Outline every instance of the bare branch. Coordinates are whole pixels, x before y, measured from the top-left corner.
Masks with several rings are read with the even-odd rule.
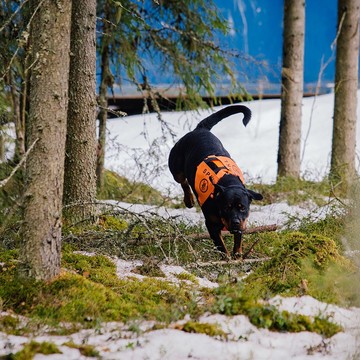
[[[226,260],[213,261],[205,262],[196,262],[196,266],[202,267],[203,266],[210,266],[217,265],[215,266],[222,265],[234,265],[246,263],[252,263],[263,262],[267,261],[271,259],[270,257],[263,257],[265,258],[251,259],[246,259]]]
[[[27,2],[29,0],[24,0],[14,12],[4,24],[0,29],[0,34],[5,28],[5,27],[9,25],[9,24],[16,15],[22,8]]]
[[[14,175],[26,160],[29,154],[39,139],[38,137],[32,144],[26,152],[20,161],[12,171],[10,175],[5,179],[1,181],[0,182],[0,188],[4,187],[8,182]]]
[[[129,115],[125,112],[121,111],[116,111],[111,109],[111,108],[98,105],[99,108],[107,111],[108,112],[109,112],[118,117],[123,117]]]

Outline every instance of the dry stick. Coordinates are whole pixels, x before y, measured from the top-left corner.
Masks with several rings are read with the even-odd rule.
[[[245,262],[248,263],[262,262],[271,259],[268,257],[256,259],[247,259],[247,258],[255,246],[260,240],[259,237],[250,247],[241,259],[233,260],[225,260],[206,262],[201,262],[196,264],[199,266],[222,265],[229,264],[240,264]],[[250,234],[269,231],[276,231],[280,226],[273,224],[271,225],[265,225],[251,228],[247,229],[242,233],[246,234]],[[193,234],[199,236],[199,238],[204,238],[199,235],[206,235],[203,237],[208,237],[210,236],[206,233],[202,234]],[[225,233],[230,234],[227,230]]]
[[[272,259],[269,257],[262,257],[264,258],[252,259],[246,259],[226,260],[213,261],[205,262],[196,262],[196,266],[204,266],[223,265],[233,265],[247,263],[247,264],[250,263],[262,262]]]
[[[247,251],[243,256],[242,259],[245,260],[249,255],[255,246],[260,240],[260,238],[258,238],[250,247]]]
[[[250,234],[263,232],[272,231],[276,231],[279,227],[278,225],[274,224],[270,225],[266,225],[250,228],[243,231],[243,234]],[[196,240],[206,239],[210,239],[210,235],[206,232],[203,233],[186,235],[184,235],[184,239],[188,238]],[[132,240],[128,240],[128,244],[133,244],[142,245],[147,243],[147,241]],[[230,231],[223,231],[222,233],[225,235],[230,235]]]
[[[12,171],[10,175],[5,179],[1,181],[0,182],[0,188],[1,188],[6,185],[8,181],[12,178],[17,171],[22,165],[25,161],[30,152],[33,148],[39,139],[38,137],[32,144],[26,152],[20,161]]]
[[[249,228],[243,231],[243,234],[249,234],[265,232],[270,231],[276,231],[279,227],[279,226],[275,224],[270,224],[272,225],[266,225]],[[206,232],[207,233],[203,232],[205,233],[193,234],[192,234],[188,236],[194,239],[199,239],[210,238],[210,235]],[[230,231],[222,231],[223,235],[230,235]]]

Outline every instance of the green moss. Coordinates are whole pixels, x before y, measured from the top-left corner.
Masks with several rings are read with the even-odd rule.
[[[30,341],[32,342],[27,343],[22,350],[12,355],[10,355],[10,358],[16,360],[31,360],[38,353],[46,355],[56,354],[60,354],[62,353],[57,347],[55,344],[49,342],[45,342],[39,343],[34,341]]]
[[[186,313],[195,314],[202,313],[188,286],[177,286],[152,278],[141,280],[119,279],[116,273],[116,266],[106,256],[90,256],[66,253],[63,257],[63,265],[72,272],[64,272],[52,282],[48,283],[17,279],[15,270],[0,273],[0,297],[3,301],[5,310],[11,310],[55,327],[61,322],[66,322],[74,324],[81,324],[85,327],[90,327],[101,321],[127,321],[138,318],[152,319],[165,322],[175,321],[183,317]]]
[[[99,216],[96,223],[89,224],[85,222],[79,223],[74,225],[65,223],[63,229],[63,235],[67,236],[70,234],[74,236],[84,235],[89,237],[90,233],[98,232],[102,234],[114,232],[121,232],[125,231],[128,227],[128,223],[122,216],[114,215],[108,215],[104,214]]]
[[[223,339],[227,339],[227,335],[221,328],[218,324],[202,323],[197,322],[193,321],[187,321],[181,328],[184,332],[205,334],[212,337],[219,337]]]
[[[18,250],[3,250],[5,251],[0,251],[0,262],[5,262],[9,264],[9,263],[14,264],[16,261],[18,257]]]
[[[305,218],[301,221],[299,226],[298,231],[302,232],[308,235],[310,235],[314,233],[323,235],[332,239],[336,242],[338,246],[342,246],[341,242],[336,240],[343,234],[345,227],[345,222],[347,221],[346,216],[339,215],[335,215],[329,214],[324,219],[320,219],[315,222],[313,219],[309,219]]]
[[[265,328],[273,331],[290,332],[310,331],[318,333],[326,337],[330,337],[343,329],[336,324],[330,322],[317,316],[314,320],[307,316],[290,313],[286,311],[279,311],[276,307],[265,302],[259,302],[249,296],[242,285],[234,284],[223,286],[216,290],[216,299],[213,305],[213,311],[222,313],[229,316],[242,314],[248,316],[251,323],[260,328]]]
[[[90,345],[84,344],[79,345],[72,342],[67,342],[62,345],[72,348],[77,349],[78,349],[83,356],[89,357],[93,357],[100,358],[100,356],[99,352],[94,348],[95,347]]]
[[[141,265],[137,267],[133,270],[133,272],[140,274],[144,276],[157,277],[165,277],[165,275],[159,266],[157,262],[155,262],[150,259],[146,261]]]
[[[326,337],[330,337],[343,330],[340,326],[325,319],[320,317],[313,319],[304,315],[290,313],[286,311],[280,311],[273,306],[269,305],[256,304],[248,308],[245,312],[249,319],[255,326],[268,329],[273,331],[288,332],[295,332],[308,331],[317,333]]]
[[[111,284],[118,278],[116,274],[116,267],[113,261],[111,261],[108,257],[101,255],[90,256],[83,254],[68,252],[64,252],[62,258],[62,265],[67,269],[75,271],[78,274],[88,278],[93,281],[104,285]]]
[[[1,331],[5,332],[9,334],[13,334],[17,335],[18,334],[18,330],[20,323],[19,319],[17,317],[9,315],[3,315],[5,316],[0,316],[0,327]]]
[[[340,255],[338,246],[331,238],[316,234],[309,235],[299,232],[285,232],[278,233],[268,234],[266,240],[268,245],[266,252],[270,259],[254,268],[253,271],[244,281],[248,288],[249,293],[254,297],[266,298],[276,294],[287,295],[303,295],[304,293],[314,296],[320,300],[325,301],[332,300],[330,302],[343,303],[343,298],[334,299],[332,290],[329,294],[330,287],[321,293],[317,287],[317,283],[323,281],[328,276],[327,271],[331,268],[336,268],[339,273],[348,274],[352,272],[354,268],[349,261]]]
[[[115,216],[105,215],[101,215],[99,218],[98,222],[98,226],[105,230],[109,230],[122,231],[127,229],[128,227],[128,223],[123,219],[119,217]]]
[[[330,182],[326,179],[320,182],[316,182],[288,177],[282,177],[277,179],[276,183],[270,185],[266,184],[257,184],[251,185],[252,189],[261,193],[264,198],[263,203],[270,204],[276,202],[284,201],[291,205],[302,203],[310,200],[320,206],[325,204],[332,190]]]
[[[140,204],[144,204],[159,205],[164,203],[164,198],[161,193],[148,185],[140,182],[131,182],[124,177],[112,171],[106,170],[104,174],[104,187],[98,194],[98,199],[111,199],[121,201]]]
[[[198,284],[199,283],[198,280],[194,274],[187,272],[183,272],[175,275],[179,280],[187,280],[193,282],[194,284]]]

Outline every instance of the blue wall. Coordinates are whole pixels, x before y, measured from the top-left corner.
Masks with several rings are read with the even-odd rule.
[[[222,40],[228,47],[234,48],[259,60],[265,61],[268,66],[254,69],[250,66],[245,66],[248,70],[249,82],[254,81],[262,77],[267,78],[270,82],[279,83],[281,78],[283,15],[283,0],[214,0],[224,16],[233,22],[233,35]],[[321,66],[321,61],[325,62],[332,56],[331,44],[336,36],[337,14],[337,0],[307,0],[305,11],[306,24],[305,37],[304,82],[309,87],[316,83]],[[323,76],[323,84],[334,81],[335,57],[326,69]]]

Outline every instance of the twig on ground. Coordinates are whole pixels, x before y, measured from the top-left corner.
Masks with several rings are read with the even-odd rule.
[[[260,238],[256,239],[256,240],[245,253],[242,258],[243,260],[247,259],[247,258],[252,251],[255,246],[260,240],[262,238]]]

